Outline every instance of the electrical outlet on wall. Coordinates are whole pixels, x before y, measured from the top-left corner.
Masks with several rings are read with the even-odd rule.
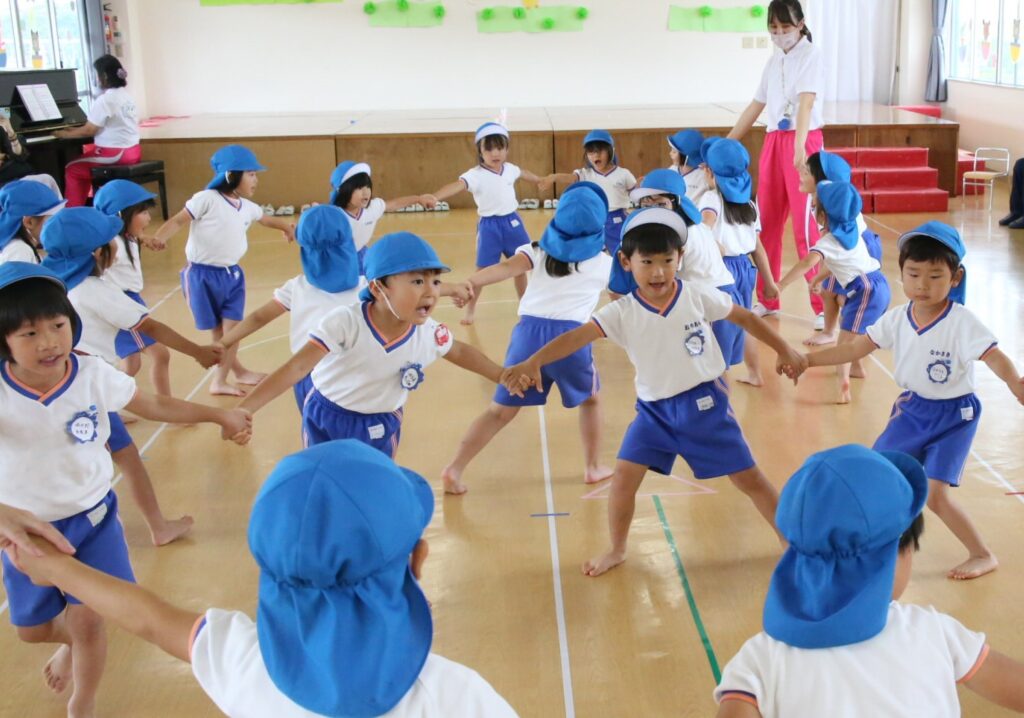
[[[753,49],[755,46],[755,38],[751,36],[747,36],[742,38],[742,49]]]
[[[756,45],[757,49],[768,49],[768,38],[764,36],[760,36],[756,38]]]

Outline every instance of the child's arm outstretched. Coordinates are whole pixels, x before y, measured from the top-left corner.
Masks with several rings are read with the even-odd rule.
[[[466,281],[475,293],[480,288],[522,275],[530,271],[533,267],[531,260],[527,255],[522,252],[518,252],[511,257],[505,259],[499,263],[479,270],[470,276]]]
[[[245,317],[229,331],[224,334],[217,344],[227,350],[248,336],[262,328],[287,311],[278,301],[271,300]]]
[[[810,291],[813,293],[820,294],[822,290],[822,286],[824,282],[833,276],[832,271],[827,266],[823,266],[816,274],[809,287]]]
[[[432,209],[438,202],[454,196],[468,189],[466,181],[461,178],[445,185],[437,191],[423,195],[423,198],[428,201],[424,204]]]
[[[411,195],[385,200],[385,212],[392,212],[416,204],[421,204],[432,209],[436,204],[436,197],[433,204],[430,203],[431,195]]]
[[[158,251],[165,249],[168,240],[182,229],[188,227],[192,221],[192,216],[187,209],[183,209],[167,220],[156,232],[152,237],[149,244],[150,248]]]
[[[544,177],[539,179],[538,188],[542,191],[549,189],[553,184],[557,183],[569,185],[573,184],[579,180],[579,176],[574,173],[551,173]]]
[[[1024,712],[1024,664],[991,649],[974,675],[963,684],[990,702],[1018,712]]]
[[[784,374],[795,381],[805,371],[808,365],[807,358],[788,344],[769,324],[752,312],[742,307],[734,305],[725,319],[739,325],[752,336],[771,347],[777,354],[777,373]]]
[[[282,393],[305,377],[325,355],[326,349],[317,343],[310,341],[284,364],[262,381],[238,404],[238,408],[254,413]]]
[[[295,226],[292,222],[270,215],[264,214],[257,220],[259,224],[281,231],[285,238],[290,243],[295,242],[296,238],[295,233]]]
[[[993,347],[983,355],[982,359],[995,374],[1005,382],[1007,386],[1021,404],[1024,404],[1024,379],[1018,374],[1015,366],[1011,359],[997,347]]]
[[[444,358],[455,365],[478,374],[496,383],[500,382],[503,372],[503,367],[497,364],[476,348],[465,343],[455,340],[450,350],[445,354]],[[510,393],[520,397],[524,396],[521,389],[514,390],[510,389]]]
[[[204,423],[215,423],[222,427],[221,438],[243,445],[251,438],[252,418],[250,412],[240,409],[225,409],[186,401],[170,397],[138,392],[124,408],[141,417],[156,421],[181,424]]]
[[[541,183],[545,178],[537,175],[530,171],[522,168],[520,168],[520,178],[528,182],[535,184],[540,188]],[[575,181],[574,177],[573,181]]]
[[[167,325],[147,316],[135,327],[140,331],[150,336],[158,342],[174,350],[193,358],[205,369],[219,363],[224,347],[215,344],[207,345],[199,345],[186,338]]]
[[[777,284],[777,287],[780,292],[799,277],[805,274],[818,265],[822,258],[821,254],[815,251],[809,251],[802,259],[787,272]]]
[[[874,351],[877,347],[873,341],[865,334],[856,336],[851,342],[840,344],[821,351],[810,352],[805,355],[808,367],[837,365],[844,364],[866,357]]]
[[[541,373],[542,367],[568,356],[598,339],[604,338],[604,334],[593,320],[550,341],[525,361],[505,369],[501,374],[500,382],[513,394],[532,385],[541,391],[543,384]]]

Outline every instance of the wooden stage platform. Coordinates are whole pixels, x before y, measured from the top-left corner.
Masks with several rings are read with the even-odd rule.
[[[185,200],[209,181],[209,157],[218,146],[239,141],[253,149],[270,170],[261,176],[257,199],[276,206],[327,200],[329,174],[339,161],[350,159],[369,162],[375,171],[375,194],[385,198],[433,191],[474,165],[473,131],[482,123],[494,118],[494,108],[259,115],[247,114],[202,115],[167,120],[158,126],[142,128],[143,157],[165,161],[171,208],[180,208]],[[511,108],[507,114],[512,137],[510,161],[539,174],[570,172],[581,165],[583,135],[597,126],[615,135],[620,163],[639,176],[669,163],[666,136],[684,128],[696,128],[708,135],[727,135],[745,106],[741,102],[705,105],[658,105],[652,106]],[[825,104],[825,147],[928,147],[930,165],[939,171],[939,187],[955,195],[959,124],[880,105],[856,103],[829,103]],[[754,159],[752,170],[756,182],[757,160],[766,130],[759,122],[743,141]],[[545,198],[536,188],[521,182],[518,196]],[[465,193],[451,200],[451,207],[472,207],[472,198]]]

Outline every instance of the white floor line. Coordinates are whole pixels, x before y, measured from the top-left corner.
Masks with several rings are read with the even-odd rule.
[[[548,523],[556,619],[560,650],[565,718],[575,718],[574,698],[561,582],[561,575],[556,522],[558,517],[549,514],[547,518]],[[538,406],[543,470],[544,476],[547,513],[554,514],[555,510],[552,487],[545,413],[543,406]]]
[[[895,234],[897,237],[902,234],[902,232],[890,226],[879,220],[873,215],[864,215],[866,221],[870,221]]]
[[[149,313],[153,313],[153,312],[167,301],[175,294],[181,291],[180,288],[174,288],[168,292],[157,302],[149,308]]]

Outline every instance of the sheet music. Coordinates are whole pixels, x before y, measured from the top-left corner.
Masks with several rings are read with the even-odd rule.
[[[20,85],[16,86],[31,120],[37,122],[62,119],[62,114],[55,101],[48,85],[44,84],[36,84],[32,85]]]

